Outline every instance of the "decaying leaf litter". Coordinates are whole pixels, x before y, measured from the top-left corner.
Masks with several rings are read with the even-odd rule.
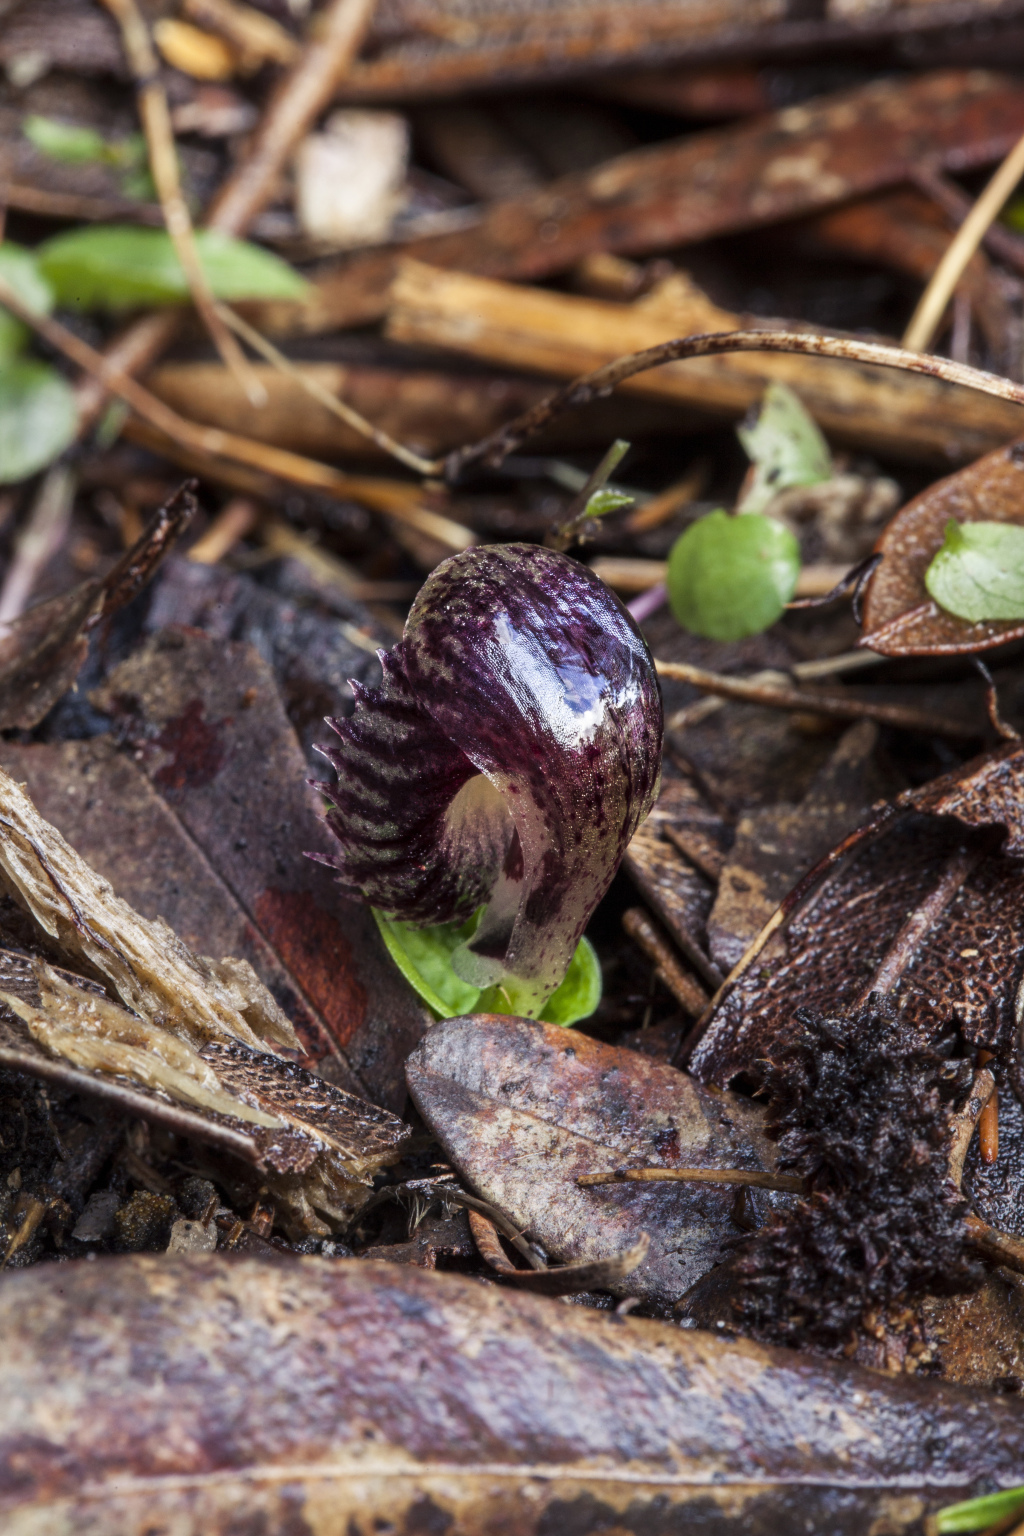
[[[1020,1094],[1021,516],[1024,218],[1012,200],[978,232],[937,335],[917,357],[895,348],[955,231],[1024,131],[1015,7],[930,6],[795,19],[638,6],[624,31],[602,7],[430,11],[341,0],[313,6],[63,0],[8,8],[1,31],[4,237],[0,245],[0,1176],[0,1299],[12,1379],[0,1494],[11,1530],[270,1529],[542,1530],[981,1529],[989,1515],[935,1511],[1020,1484],[1024,1129]],[[744,332],[721,345],[677,341],[704,332]]]

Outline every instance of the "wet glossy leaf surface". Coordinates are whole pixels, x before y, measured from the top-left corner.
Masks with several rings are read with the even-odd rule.
[[[419,1270],[354,1261],[288,1260],[275,1264],[212,1255],[185,1260],[137,1257],[7,1277],[0,1288],[0,1327],[8,1347],[0,1415],[0,1504],[7,1533],[74,1530],[77,1536],[133,1536],[158,1524],[223,1536],[241,1529],[301,1529],[315,1536],[364,1536],[386,1524],[409,1533],[510,1529],[528,1536],[619,1527],[640,1536],[697,1528],[719,1536],[791,1536],[810,1530],[919,1532],[922,1515],[976,1490],[1016,1484],[1024,1439],[1024,1407],[998,1396],[979,1398],[936,1383],[897,1378],[652,1322],[615,1318]]]

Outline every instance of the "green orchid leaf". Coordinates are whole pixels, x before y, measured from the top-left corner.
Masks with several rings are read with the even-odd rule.
[[[821,431],[796,394],[784,384],[772,383],[766,389],[756,422],[738,427],[737,436],[756,469],[752,484],[736,510],[744,512],[762,512],[779,491],[796,486],[812,485],[830,479],[833,473],[830,451]]]
[[[987,1495],[946,1507],[938,1511],[934,1518],[935,1530],[942,1536],[952,1533],[978,1532],[1003,1520],[1019,1510],[1024,1514],[1024,1486]]]
[[[925,585],[931,597],[946,611],[971,622],[1024,618],[1024,527],[995,521],[981,521],[962,524],[950,519],[946,526],[944,542],[932,560],[925,574]]]
[[[373,907],[374,916],[389,952],[405,978],[424,1001],[441,1017],[451,1017],[475,1011],[481,990],[462,981],[452,968],[451,957],[456,948],[472,935],[477,923],[477,913],[467,921],[418,928],[404,922],[389,919]]]
[[[676,541],[669,555],[667,583],[671,608],[680,625],[692,633],[716,640],[731,641],[762,632],[778,620],[795,589],[800,567],[800,547],[794,535],[779,522],[759,514],[730,515],[720,508],[695,521]]]
[[[77,414],[73,392],[62,376],[48,364],[30,359],[15,359],[0,363],[0,483],[13,483],[23,479],[49,464],[74,440],[77,428]]]
[[[478,989],[461,980],[452,967],[451,958],[455,950],[474,934],[479,917],[479,910],[466,921],[419,928],[385,917],[379,910],[371,909],[390,955],[410,985],[435,1013],[444,1018],[479,1012],[519,1012],[512,997],[500,987]],[[600,964],[592,945],[585,938],[580,941],[562,983],[548,999],[540,1015],[544,1021],[567,1027],[592,1014],[600,1000],[602,987]]]
[[[54,295],[49,285],[40,272],[34,256],[31,252],[9,241],[4,241],[0,246],[0,274],[15,291],[27,308],[42,315],[50,314],[54,305]],[[0,365],[19,355],[25,349],[29,336],[29,329],[7,310],[0,307]]]
[[[584,936],[577,946],[564,979],[541,1010],[540,1020],[561,1026],[568,1027],[590,1016],[596,1010],[602,994],[602,976],[599,959],[593,945]]]
[[[165,231],[131,226],[108,225],[76,229],[51,239],[38,248],[39,263],[60,304],[81,309],[119,309],[145,305],[187,304],[190,296],[185,276],[169,236]],[[308,285],[290,266],[260,247],[210,231],[198,231],[196,237],[201,262],[215,296],[224,300],[301,298]]]

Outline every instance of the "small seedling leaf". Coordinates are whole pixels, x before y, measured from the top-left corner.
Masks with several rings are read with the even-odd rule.
[[[731,642],[761,632],[778,620],[795,589],[800,567],[800,548],[794,535],[781,524],[760,514],[731,515],[719,509],[694,522],[676,541],[670,553],[667,582],[672,612],[684,629],[707,638]]]
[[[1024,619],[1024,528],[1003,522],[983,521],[961,524],[952,519],[946,525],[944,542],[932,560],[925,574],[925,584],[929,594],[943,609],[970,622]]]
[[[978,1532],[1001,1521],[1019,1509],[1024,1515],[1024,1486],[995,1493],[945,1507],[938,1511],[934,1518],[935,1530],[943,1536],[949,1533]]]
[[[756,468],[752,483],[737,510],[745,512],[762,512],[777,492],[796,486],[811,485],[830,479],[833,471],[829,448],[819,428],[796,394],[784,384],[772,383],[766,389],[756,422],[738,427],[737,434],[743,447]]]
[[[187,303],[190,296],[186,279],[169,236],[165,231],[127,226],[109,225],[77,229],[50,239],[39,248],[40,264],[60,303],[80,309],[120,309],[143,305],[167,305]],[[252,244],[209,231],[199,231],[196,240],[202,264],[215,296],[227,301],[258,298],[299,299],[307,285],[294,270],[272,253]]]

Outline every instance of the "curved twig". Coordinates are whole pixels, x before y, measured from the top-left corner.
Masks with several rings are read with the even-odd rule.
[[[629,378],[664,364],[689,358],[745,351],[781,352],[832,358],[914,372],[1024,405],[1024,386],[976,368],[933,355],[915,353],[893,345],[809,333],[750,329],[730,332],[706,333],[671,340],[616,360],[574,380],[478,443],[451,452],[445,460],[445,477],[451,484],[473,463],[495,467],[560,414],[604,397]]]

